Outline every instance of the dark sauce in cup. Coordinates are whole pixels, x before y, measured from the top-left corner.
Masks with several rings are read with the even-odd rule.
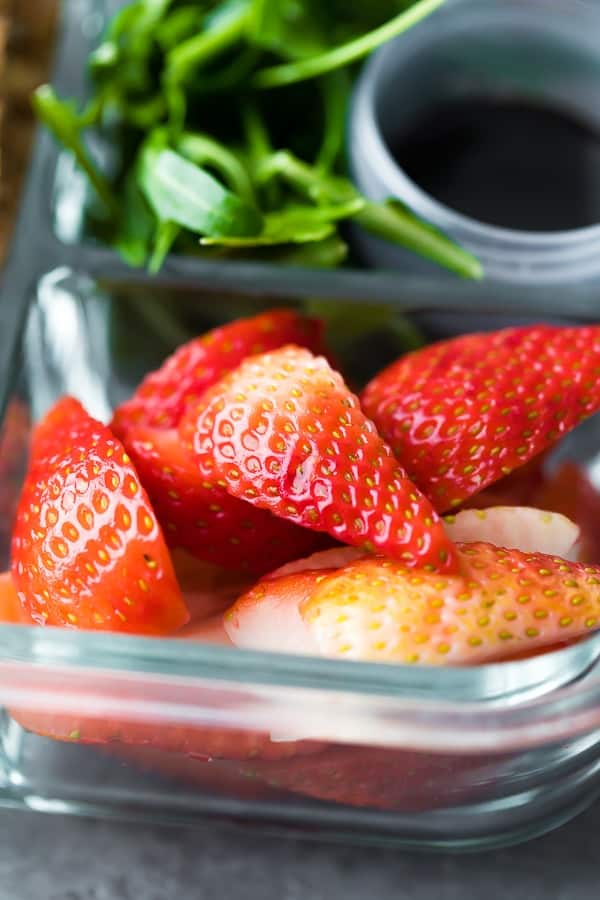
[[[582,228],[600,222],[600,132],[588,123],[564,110],[520,100],[484,97],[468,97],[440,102],[426,110],[389,142],[394,157],[410,178],[431,196],[458,212],[485,223],[525,231],[550,232]]]

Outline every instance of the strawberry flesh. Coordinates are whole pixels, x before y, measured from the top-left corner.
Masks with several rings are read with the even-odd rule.
[[[90,417],[71,397],[57,403],[34,437],[31,465],[21,496],[12,543],[12,576],[23,608],[37,624],[149,634],[167,634],[180,628],[189,618],[158,523],[142,485],[122,445],[105,426]]]
[[[361,399],[364,408],[411,477],[439,511],[448,510],[530,460],[600,408],[600,328],[539,325],[482,334],[470,334],[435,344],[405,356],[376,376],[365,389]]]
[[[200,403],[190,409],[179,425],[183,443],[195,454],[202,479],[221,484],[230,494],[306,528],[325,532],[340,541],[404,560],[408,566],[429,566],[440,571],[449,571],[456,565],[454,549],[429,501],[415,488],[371,423],[363,414],[357,399],[323,357],[314,357],[309,351],[292,346],[249,359],[206,392]]]

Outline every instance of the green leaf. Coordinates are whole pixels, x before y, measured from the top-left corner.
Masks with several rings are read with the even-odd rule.
[[[118,225],[113,241],[115,247],[122,257],[132,266],[144,266],[150,251],[151,241],[156,229],[156,219],[152,214],[141,192],[137,183],[135,170],[131,169],[126,177],[123,188],[123,195]]]
[[[169,50],[200,31],[203,17],[203,11],[197,6],[184,6],[176,9],[162,21],[156,29],[155,37],[165,52]]]
[[[224,0],[211,15],[206,17],[203,30],[199,33],[173,48],[167,55],[165,79],[174,82],[182,82],[195,70],[205,64],[240,40],[245,31],[249,14],[249,0]]]
[[[483,269],[478,260],[432,225],[421,220],[403,204],[396,200],[391,199],[381,204],[369,203],[355,216],[355,220],[364,228],[377,236],[401,245],[414,252],[467,278],[480,280],[483,276]]]
[[[161,269],[165,259],[169,252],[180,231],[180,227],[176,223],[169,221],[159,223],[156,233],[153,250],[148,267],[151,273],[156,273]]]
[[[317,168],[323,172],[328,172],[335,164],[342,150],[345,134],[346,117],[351,87],[350,80],[345,70],[338,70],[324,76],[320,83],[323,100],[323,110],[324,130],[316,163]]]
[[[67,149],[72,152],[78,164],[86,173],[90,182],[109,211],[114,214],[118,209],[118,205],[108,182],[93,163],[84,145],[81,135],[81,125],[73,102],[59,100],[51,85],[42,85],[33,94],[33,107],[38,117],[49,129],[60,143]]]
[[[443,4],[446,0],[420,0],[412,6],[381,26],[345,44],[310,58],[258,70],[253,79],[253,85],[258,88],[271,88],[287,85],[319,76],[362,59],[378,47],[412,27]]]
[[[142,152],[138,176],[140,185],[158,220],[171,221],[196,233],[212,236],[248,236],[258,234],[262,226],[261,216],[257,209],[227,190],[213,177],[172,150],[158,148],[151,144]]]
[[[323,15],[323,0],[302,0],[254,0],[248,22],[247,38],[258,46],[273,52],[287,59],[299,59],[321,53],[327,48],[326,21]]]
[[[359,199],[349,204],[330,207],[290,206],[278,212],[271,213],[264,215],[264,227],[260,234],[250,237],[208,237],[201,240],[202,245],[219,245],[233,247],[245,247],[295,243],[304,243],[323,240],[335,232],[335,221],[354,215],[365,203]]]
[[[251,204],[256,204],[251,179],[246,169],[238,157],[223,144],[202,133],[183,133],[176,143],[177,150],[187,158],[199,166],[210,165],[219,173],[234,193]]]

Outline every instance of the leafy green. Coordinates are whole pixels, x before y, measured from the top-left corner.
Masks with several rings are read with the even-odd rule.
[[[108,182],[94,164],[91,159],[83,142],[81,134],[82,127],[74,103],[60,100],[50,86],[44,85],[36,90],[33,96],[33,106],[38,116],[63,146],[73,154],[77,162],[86,174],[97,193],[109,210],[114,213],[118,208],[116,199]]]
[[[349,249],[339,231],[340,222],[352,220],[381,238],[399,244],[465,277],[478,278],[482,275],[480,264],[443,234],[397,202],[372,203],[360,194],[344,169],[345,123],[357,61],[433,12],[443,0],[263,0],[130,0],[111,20],[101,43],[88,59],[95,92],[83,111],[45,85],[33,95],[37,115],[74,156],[106,208],[107,216],[96,224],[99,237],[110,242],[129,264],[158,270],[170,252],[208,256],[269,259],[296,265],[334,266],[345,260]],[[108,130],[119,168],[109,180],[89,155],[86,140],[89,129]]]
[[[243,247],[293,243],[302,243],[322,240],[334,233],[336,221],[355,215],[364,205],[362,198],[358,197],[349,203],[330,207],[290,206],[278,212],[266,214],[262,231],[255,236],[245,237],[230,236],[206,237],[201,240],[202,245],[217,245]]]
[[[170,149],[162,149],[150,143],[141,154],[138,172],[139,185],[160,222],[173,222],[196,233],[213,236],[243,237],[257,234],[261,231],[262,220],[258,210],[221,186],[219,182],[205,171]]]
[[[320,54],[295,62],[273,66],[258,71],[253,78],[253,84],[260,88],[272,88],[290,84],[322,75],[362,59],[382,44],[404,32],[443,4],[446,0],[421,0],[380,27],[349,42]]]

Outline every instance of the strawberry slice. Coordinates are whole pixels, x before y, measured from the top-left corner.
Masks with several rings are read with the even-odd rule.
[[[534,457],[600,408],[600,327],[565,327],[540,325],[468,335],[435,344],[401,358],[373,379],[362,394],[362,405],[411,477],[439,511],[446,511]]]
[[[36,623],[147,634],[167,634],[182,626],[189,618],[161,532],[145,492],[125,450],[107,428],[89,416],[71,397],[57,403],[34,436],[31,466],[21,495],[12,545],[12,576],[23,608]]]
[[[124,439],[125,446],[147,491],[170,546],[183,548],[199,559],[237,571],[260,575],[290,560],[309,553],[324,540],[312,532],[278,518],[271,513],[232,496],[212,480],[201,478],[193,456],[183,445],[176,429],[161,430],[144,426],[129,430]]]
[[[463,574],[442,579],[425,571],[417,575],[391,560],[373,559],[359,560],[325,579],[301,606],[301,613],[322,655],[378,661],[453,665],[476,664],[504,659],[524,649],[533,650],[588,633],[600,627],[600,567],[590,567],[542,554],[501,549],[485,543],[458,545]]]
[[[240,319],[211,331],[183,345],[156,371],[146,377],[132,398],[123,404],[116,411],[110,428],[122,439],[128,430],[143,425],[164,429],[176,426],[190,401],[199,398],[205,390],[238,365],[246,357],[268,351],[289,343],[299,344],[321,352],[323,325],[319,320],[305,317],[291,310],[275,309],[247,319]]]
[[[233,644],[251,649],[292,650],[297,653],[386,662],[458,665],[486,663],[532,653],[575,639],[600,627],[600,567],[568,562],[554,556],[495,547],[484,542],[457,545],[462,574],[445,576],[421,570],[417,572],[389,559],[370,557],[356,560],[336,571],[309,571],[261,581],[227,611],[223,624]]]
[[[20,604],[18,595],[11,576],[10,572],[0,574],[0,622],[7,624],[22,624],[26,623],[26,618]]]
[[[202,400],[183,417],[179,430],[184,444],[196,455],[201,477],[223,485],[230,494],[302,526],[327,533],[340,541],[403,559],[407,565],[431,566],[443,572],[455,567],[455,553],[442,524],[429,503],[413,485],[361,410],[357,399],[323,357],[314,357],[309,351],[292,346],[249,359],[206,392]]]
[[[463,757],[419,751],[358,746],[330,746],[320,753],[309,756],[276,761],[255,760],[238,765],[236,770],[257,787],[262,783],[274,789],[283,790],[322,801],[356,807],[415,812],[451,806],[474,794],[473,784],[478,782],[477,775],[490,761],[485,757]]]
[[[569,461],[564,463],[554,472],[546,477],[544,481],[536,487],[534,499],[536,504],[571,517],[578,525],[582,531],[578,554],[579,560],[594,563],[600,563],[600,533],[597,525],[600,520],[600,493],[586,472],[576,463]]]
[[[578,560],[578,548],[581,532],[579,526],[563,515],[532,507],[506,506],[498,506],[485,509],[468,509],[444,518],[449,536],[456,542],[486,542],[499,547],[516,549],[526,552],[537,552],[572,560]]]

